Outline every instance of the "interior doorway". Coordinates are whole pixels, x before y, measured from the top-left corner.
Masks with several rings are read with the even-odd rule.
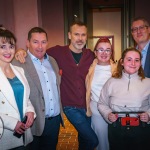
[[[121,38],[121,9],[117,8],[112,8],[114,9],[107,9],[107,11],[106,11],[102,9],[93,10],[93,35],[92,37],[93,41],[93,45],[89,48],[93,50],[96,43],[98,39],[98,37],[112,37],[113,42],[112,45],[115,52],[114,59],[115,61],[119,60],[119,59],[121,55],[121,47],[122,43]]]

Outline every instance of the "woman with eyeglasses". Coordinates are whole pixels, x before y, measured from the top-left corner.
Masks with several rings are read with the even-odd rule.
[[[116,72],[113,75],[105,84],[102,88],[100,98],[98,104],[98,108],[104,118],[108,123],[108,135],[110,150],[150,150],[149,144],[150,140],[150,79],[145,77],[141,64],[142,57],[140,52],[134,48],[130,48],[123,51],[123,52],[118,64]]]
[[[25,79],[24,71],[22,68],[15,66],[11,64],[12,59],[14,58],[15,52],[16,39],[13,33],[8,30],[0,28],[0,117],[2,121],[0,125],[0,130],[2,133],[0,140],[0,150],[25,150],[26,148],[25,146],[33,140],[32,134],[30,130],[31,125],[32,126],[35,116],[36,115],[33,107],[29,99],[30,89],[26,77]]]
[[[109,39],[107,38],[100,38],[97,42],[95,46],[94,51],[96,57],[89,69],[89,71],[86,77],[86,94],[87,112],[87,116],[91,116],[91,124],[93,129],[97,135],[99,141],[99,145],[97,146],[96,150],[109,150],[108,135],[108,126],[106,122],[103,118],[98,110],[97,105],[99,98],[101,90],[106,81],[111,77],[116,68],[116,63],[114,63],[113,58],[112,60],[114,52],[113,51],[112,46]]]

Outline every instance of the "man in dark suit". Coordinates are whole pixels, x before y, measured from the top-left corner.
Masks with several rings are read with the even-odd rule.
[[[47,34],[42,28],[38,27],[34,27],[29,31],[28,36],[27,45],[28,49],[27,53],[26,62],[23,64],[18,61],[13,61],[14,64],[23,68],[31,90],[30,99],[35,109],[37,116],[35,121],[31,129],[34,137],[33,141],[29,146],[31,150],[56,150],[56,148],[58,140],[59,131],[61,121],[63,125],[63,121],[62,116],[63,115],[62,111],[62,107],[60,99],[60,87],[59,89],[60,84],[61,76],[59,73],[59,69],[57,64],[54,58],[51,57],[46,54],[46,51],[48,43],[48,39]]]
[[[142,66],[144,70],[145,76],[149,78],[150,78],[150,30],[149,23],[146,19],[142,17],[137,17],[139,18],[135,18],[132,22],[131,27],[131,31],[133,38],[135,41],[137,45],[137,48],[140,52],[141,50],[142,58]]]

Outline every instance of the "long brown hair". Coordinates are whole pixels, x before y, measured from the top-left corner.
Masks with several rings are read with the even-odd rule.
[[[112,77],[117,78],[121,78],[122,76],[122,71],[124,68],[121,63],[122,61],[123,63],[124,59],[128,52],[133,51],[133,52],[137,52],[140,56],[140,62],[142,58],[141,52],[136,49],[133,47],[132,48],[128,48],[124,50],[120,59],[119,59],[116,72],[112,75]],[[141,78],[141,80],[145,78],[144,73],[142,66],[141,65],[138,71],[138,74]]]

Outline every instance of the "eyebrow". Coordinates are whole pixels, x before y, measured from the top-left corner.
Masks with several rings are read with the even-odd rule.
[[[134,59],[131,57],[126,57],[132,59]],[[134,58],[136,59],[141,59],[139,58]]]

